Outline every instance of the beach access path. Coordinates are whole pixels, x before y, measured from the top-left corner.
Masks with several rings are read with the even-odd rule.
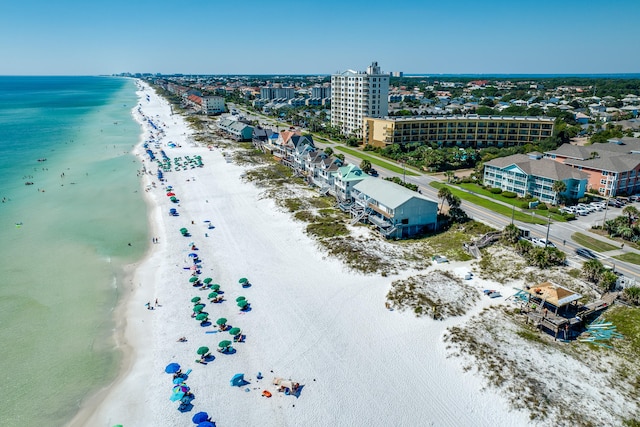
[[[169,105],[142,82],[139,109],[163,129],[162,148],[171,158],[201,155],[205,167],[165,173],[166,184],[159,183],[154,172],[143,177],[143,186],[157,185],[146,192],[153,235],[160,243],[135,242],[149,245],[149,253],[132,275],[130,288],[124,290],[119,344],[125,353],[125,368],[119,379],[97,399],[88,401],[73,425],[190,426],[193,413],[206,410],[218,426],[325,426],[426,426],[500,426],[527,425],[528,415],[510,410],[505,400],[486,388],[480,377],[463,371],[461,360],[449,356],[441,337],[447,327],[465,321],[482,307],[465,316],[440,322],[387,310],[384,303],[391,281],[417,273],[407,271],[392,278],[348,272],[340,261],[328,257],[304,231],[304,224],[295,221],[252,184],[242,182],[243,167],[225,161],[221,151],[188,143],[189,130],[181,115],[171,115]],[[194,295],[206,299],[207,292],[190,286],[190,241],[195,243],[202,261],[200,278],[210,277],[222,287],[226,302],[205,306],[214,325],[205,327],[191,317]],[[177,361],[184,370],[193,369],[186,382],[195,396],[192,412],[180,413],[177,402],[171,402],[172,376],[164,372],[165,365]],[[240,327],[247,340],[233,344],[236,354],[223,354],[213,351],[220,340],[232,338],[227,332],[213,332],[216,318],[225,317],[231,326]],[[290,379],[303,385],[298,398],[277,392],[271,382],[274,377]],[[199,346],[209,346],[215,359],[206,365],[195,363]],[[237,373],[244,373],[248,384],[242,387],[230,387],[230,379]],[[242,294],[251,303],[251,312],[241,312],[234,301]],[[171,203],[166,195],[166,185],[171,185],[180,203]],[[148,169],[151,165],[141,145],[136,154]],[[152,130],[139,115],[145,133],[142,138],[147,140]],[[237,279],[247,277],[252,287],[242,288]],[[149,311],[144,305],[157,299],[160,305]],[[192,235],[184,238],[178,229],[186,227]],[[176,218],[167,214],[172,206],[180,212]],[[274,394],[270,399],[261,395],[265,388]],[[169,140],[181,147],[168,148]],[[176,342],[183,335],[187,342]]]

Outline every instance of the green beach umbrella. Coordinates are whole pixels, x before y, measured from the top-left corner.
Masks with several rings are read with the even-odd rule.
[[[205,346],[198,348],[197,353],[197,354],[202,355],[204,355],[208,353],[209,352],[209,348]]]
[[[249,303],[245,300],[240,300],[242,301],[237,302],[237,306],[241,308],[245,308],[248,304]]]
[[[189,230],[186,228],[181,228],[179,231],[184,234],[185,233]]]
[[[196,283],[194,282],[198,281],[198,277],[196,276],[192,276],[189,280],[190,283]]]
[[[191,300],[192,303],[196,303],[200,301],[201,299],[201,297],[197,296],[195,298],[194,296]]]
[[[207,320],[208,316],[208,314],[202,312],[198,314],[195,319],[199,321],[203,321]]]
[[[229,331],[230,334],[235,336],[241,333],[241,329],[237,327],[233,327],[235,328],[231,328]]]
[[[219,342],[218,346],[222,348],[228,347],[232,345],[232,342],[228,340],[224,340]]]
[[[240,278],[239,281],[240,284],[244,284],[248,282],[248,279],[246,278]]]
[[[220,285],[218,284],[214,284],[210,286],[211,289],[215,291],[218,291],[220,289]]]
[[[218,294],[218,293],[214,291],[215,292],[212,292],[208,294],[208,298],[212,299],[217,298]]]
[[[216,324],[222,326],[220,325],[225,325],[227,321],[227,319],[225,318],[219,318],[218,320],[217,318]]]
[[[177,200],[178,199],[174,196],[171,196],[170,199],[172,202],[176,202]]]
[[[246,300],[246,297],[242,296],[240,296],[236,298],[236,302],[239,302],[243,300]]]
[[[206,307],[202,304],[198,304],[194,306],[193,311],[194,312],[198,313],[202,312],[202,310]]]
[[[212,282],[212,278],[206,278],[202,281],[206,284],[210,284]]]

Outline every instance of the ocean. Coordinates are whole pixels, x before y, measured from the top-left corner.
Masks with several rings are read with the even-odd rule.
[[[123,266],[141,259],[149,243],[146,209],[137,170],[141,167],[130,151],[139,141],[141,130],[130,113],[137,102],[134,80],[108,77],[0,77],[0,221],[0,343],[0,368],[4,376],[0,389],[3,400],[0,422],[3,427],[44,425],[62,426],[76,414],[83,398],[113,380],[119,368],[120,356],[113,339],[113,311],[123,290]]]

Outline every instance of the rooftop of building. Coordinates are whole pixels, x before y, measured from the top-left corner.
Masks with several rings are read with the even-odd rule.
[[[404,204],[413,198],[437,204],[437,202],[418,193],[393,182],[382,179],[365,179],[355,185],[354,188],[363,193],[387,207],[395,209]]]
[[[588,174],[577,169],[553,160],[545,158],[539,158],[539,154],[530,153],[529,155],[519,154],[493,159],[485,163],[485,165],[497,167],[503,169],[513,165],[516,166],[528,175],[538,176],[551,179],[555,181],[562,181],[570,179],[581,180],[588,179]]]

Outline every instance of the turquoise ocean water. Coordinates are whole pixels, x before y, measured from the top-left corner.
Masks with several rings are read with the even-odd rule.
[[[130,150],[138,143],[141,130],[130,114],[137,101],[133,80],[105,77],[0,77],[0,200],[0,287],[0,368],[4,377],[0,387],[3,404],[0,413],[0,426],[62,426],[77,412],[79,403],[89,393],[113,380],[119,366],[119,353],[114,349],[112,313],[122,289],[122,266],[141,259],[148,243],[146,209],[136,171],[140,167]]]

